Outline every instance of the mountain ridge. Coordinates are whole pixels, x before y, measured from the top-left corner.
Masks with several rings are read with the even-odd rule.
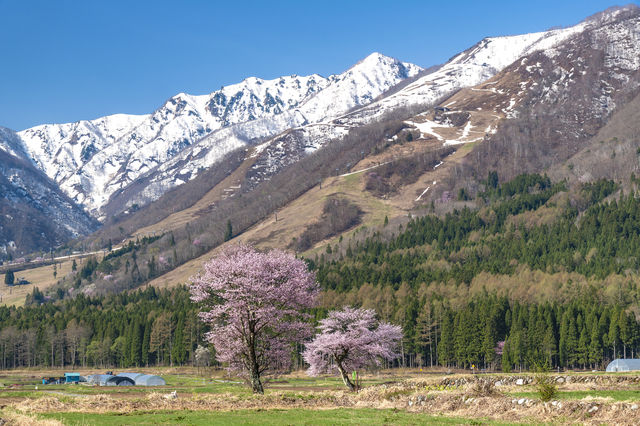
[[[9,257],[18,258],[22,255],[31,251],[42,250],[47,251],[70,240],[94,231],[98,228],[98,223],[89,216],[62,192],[54,182],[38,169],[24,150],[16,133],[9,129],[0,127],[0,258]]]
[[[136,116],[121,114],[59,125],[42,125],[17,132],[39,167],[58,183],[68,195],[94,213],[106,204],[110,195],[126,186],[140,176],[168,160],[213,132],[239,124],[255,122],[244,129],[236,145],[248,144],[256,138],[260,139],[278,133],[286,128],[324,119],[329,116],[343,112],[362,102],[369,101],[401,80],[420,71],[419,67],[374,53],[343,73],[325,78],[315,74],[306,77],[290,76],[269,80],[250,77],[237,84],[224,87],[207,95],[192,95],[180,93],[172,97],[153,113]],[[316,96],[332,86],[340,86],[322,99]],[[258,128],[256,120],[266,120],[274,119],[275,123]],[[344,96],[334,103],[335,92]],[[352,90],[343,90],[351,82]],[[368,81],[369,74],[375,78]]]

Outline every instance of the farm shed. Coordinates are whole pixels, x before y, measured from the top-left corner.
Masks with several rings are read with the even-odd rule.
[[[80,382],[80,374],[78,373],[64,373],[65,381],[65,383],[75,383]]]
[[[126,377],[134,381],[136,386],[162,386],[166,385],[166,381],[162,378],[158,376],[154,375],[147,375],[140,373],[120,373],[116,376],[122,377]]]
[[[640,370],[640,359],[614,359],[606,368],[606,372],[621,372],[636,371]]]
[[[142,373],[138,373],[124,372],[126,373],[121,373],[117,374],[117,376],[122,377],[126,377],[133,380],[135,382],[137,378],[137,377],[144,376],[144,374]]]

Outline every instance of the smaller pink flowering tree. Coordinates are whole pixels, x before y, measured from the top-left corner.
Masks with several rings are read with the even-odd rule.
[[[199,318],[211,325],[211,330],[206,337],[214,346],[217,360],[226,364],[230,370],[244,377],[250,382],[254,393],[264,393],[261,377],[266,374],[289,370],[291,361],[291,344],[310,337],[312,330],[306,310],[314,306],[319,290],[313,274],[308,271],[305,263],[291,255],[279,250],[273,250],[267,253],[259,252],[248,246],[234,246],[226,249],[219,255],[204,265],[204,271],[192,279],[190,290],[192,301],[200,303],[204,306]]]
[[[308,370],[309,375],[317,375],[337,370],[341,376],[344,383],[350,390],[355,391],[356,387],[349,378],[349,374],[355,370],[368,367],[379,366],[383,360],[393,360],[399,356],[398,347],[402,337],[402,327],[378,321],[373,310],[359,309],[346,307],[339,311],[331,311],[326,319],[321,320],[318,328],[320,332],[306,347],[302,357],[311,366]]]

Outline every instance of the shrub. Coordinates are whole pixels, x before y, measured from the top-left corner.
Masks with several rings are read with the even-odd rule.
[[[469,388],[469,393],[475,396],[491,396],[497,394],[498,392],[495,386],[495,384],[492,380],[482,379],[479,378],[472,382]]]
[[[542,363],[535,363],[536,377],[536,383],[535,387],[540,397],[541,401],[546,402],[551,400],[558,395],[558,391],[557,386],[554,380],[549,374],[550,367],[548,363],[540,364]]]
[[[558,391],[557,386],[551,377],[547,374],[538,374],[536,381],[536,388],[542,402],[546,402],[551,400],[558,395]]]

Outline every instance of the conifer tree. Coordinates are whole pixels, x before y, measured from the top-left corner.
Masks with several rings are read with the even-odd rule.
[[[454,346],[453,323],[449,314],[444,312],[442,323],[440,341],[438,345],[438,359],[443,367],[450,366],[454,359]]]
[[[225,235],[224,236],[224,240],[225,242],[231,240],[233,237],[233,229],[232,224],[230,220],[227,220],[226,227]]]
[[[583,326],[581,330],[576,351],[577,356],[576,359],[577,361],[584,369],[589,361],[589,345],[590,341],[589,334],[587,331],[587,327]]]
[[[615,360],[618,356],[617,351],[618,344],[619,346],[620,332],[618,323],[619,315],[613,314],[611,316],[609,324],[609,328],[607,336],[607,340],[608,346],[612,347],[613,357]]]
[[[144,326],[144,331],[141,349],[141,361],[143,366],[149,366],[150,361],[149,357],[150,353],[150,340],[151,324],[146,320]]]
[[[597,322],[594,323],[592,327],[590,339],[589,354],[589,362],[594,366],[598,365],[602,360],[602,349],[601,336]]]
[[[174,337],[174,342],[172,350],[173,352],[173,359],[178,365],[182,365],[184,363],[185,359],[184,334],[184,316],[180,315],[177,323],[175,332]]]
[[[14,272],[10,270],[6,272],[4,279],[4,283],[9,286],[11,286],[14,284],[15,280]]]
[[[131,344],[130,349],[131,353],[130,358],[130,365],[136,366],[140,366],[141,364],[142,341],[143,337],[142,334],[144,330],[141,325],[140,321],[137,318],[133,325],[131,331]]]
[[[633,342],[633,325],[629,317],[624,310],[620,310],[618,321],[620,333],[620,340],[623,346],[623,358],[627,359],[627,345],[631,345]]]

